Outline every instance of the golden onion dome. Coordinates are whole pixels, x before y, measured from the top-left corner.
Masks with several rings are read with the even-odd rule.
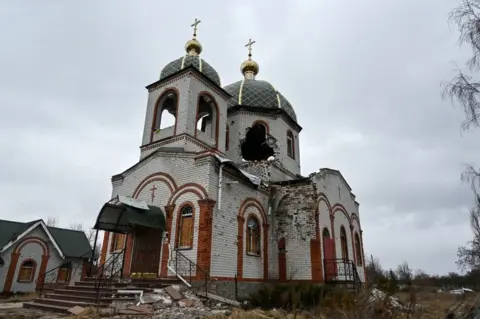
[[[259,71],[259,67],[258,63],[250,59],[248,59],[242,63],[240,68],[243,75],[248,78],[248,77],[252,78],[256,76],[254,75],[257,75]]]
[[[186,53],[193,56],[195,55],[199,55],[202,51],[202,46],[200,42],[194,38],[186,42],[185,47]]]

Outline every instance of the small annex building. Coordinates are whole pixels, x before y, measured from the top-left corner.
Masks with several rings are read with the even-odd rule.
[[[90,263],[88,261],[92,254],[92,248],[84,232],[75,230],[47,226],[43,220],[39,219],[31,222],[20,222],[4,220],[0,220],[0,293],[33,292],[41,288],[44,282],[53,282],[68,285],[79,280],[84,276]]]

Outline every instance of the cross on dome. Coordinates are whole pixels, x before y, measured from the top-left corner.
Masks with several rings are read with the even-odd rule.
[[[193,27],[193,39],[197,39],[196,38],[197,25],[202,21],[200,20],[198,20],[196,17],[192,25],[190,26]]]
[[[193,29],[193,38],[186,43],[185,47],[187,54],[191,56],[195,56],[199,55],[202,51],[202,46],[199,41],[198,42],[196,38],[197,34],[197,26],[202,21],[196,18],[191,26]]]
[[[252,53],[251,55],[252,45],[257,42],[256,41],[252,41],[251,37],[248,42],[248,43],[244,46],[248,48],[248,60],[244,61],[241,66],[241,71],[245,78],[246,79],[255,79],[255,75],[259,73],[259,67],[257,63],[251,59]]]

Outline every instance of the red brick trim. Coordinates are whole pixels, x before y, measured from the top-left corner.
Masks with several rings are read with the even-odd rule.
[[[331,209],[330,214],[334,216],[337,211],[341,211],[347,219],[350,226],[351,222],[351,219],[347,211],[344,207],[343,205],[339,204],[335,204]]]
[[[152,182],[159,181],[161,181],[165,183],[169,189],[172,194],[176,190],[177,186],[173,178],[168,174],[162,172],[158,172],[150,175],[143,179],[137,186],[132,195],[132,198],[137,198],[141,192],[146,186]]]
[[[246,211],[249,207],[256,207],[259,211],[262,219],[262,223],[268,224],[268,219],[264,209],[262,205],[257,199],[253,198],[246,198],[242,203],[239,210],[239,215],[243,217]]]
[[[152,123],[150,131],[150,143],[154,142],[153,141],[153,136],[155,129],[155,125],[156,119],[158,112],[159,107],[161,107],[159,104],[161,99],[167,94],[173,91],[176,95],[176,112],[174,128],[174,136],[176,135],[177,125],[178,120],[177,120],[179,108],[179,104],[180,96],[179,92],[176,88],[172,87],[168,87],[164,91],[157,99],[154,106],[154,110],[153,114]]]
[[[219,118],[220,112],[218,105],[215,98],[207,91],[202,91],[198,94],[197,98],[196,113],[194,129],[194,137],[197,138],[197,129],[198,115],[200,99],[202,96],[206,96],[212,99],[215,109],[215,122],[216,120],[215,127],[215,149],[218,149],[219,129]]]
[[[259,124],[264,126],[266,131],[266,134],[269,134],[270,133],[270,129],[269,125],[266,121],[262,120],[255,120],[252,124],[251,126],[252,128],[255,124]]]
[[[354,229],[353,225],[350,224],[350,233],[351,239],[352,251],[354,264],[357,265],[356,253],[354,241]]]
[[[200,208],[199,217],[198,239],[197,252],[197,265],[207,273],[210,273],[211,260],[212,238],[212,231],[213,209],[217,201],[210,199],[202,199],[197,202]],[[196,277],[199,277],[198,273]],[[203,272],[202,274],[199,275],[203,276]]]
[[[169,204],[175,203],[178,198],[182,195],[186,193],[191,192],[197,195],[199,199],[204,199],[208,198],[208,194],[204,187],[196,183],[186,183],[176,189],[176,191],[172,193],[168,201],[168,205]]]
[[[262,222],[264,234],[263,246],[264,264],[264,278],[268,278],[268,219],[264,209],[260,202],[254,198],[248,198],[243,201],[240,207],[239,212],[237,216],[238,224],[237,236],[238,240],[237,247],[237,277],[243,278],[243,257],[244,251],[243,244],[243,240],[245,225],[245,219],[244,217],[245,213],[249,207],[255,207],[259,211]],[[266,228],[267,232],[264,232]]]
[[[126,237],[125,242],[126,240],[126,246],[123,263],[123,275],[127,277],[129,276],[131,270],[131,266],[133,254],[134,236],[134,234],[127,234]]]
[[[109,237],[110,233],[106,231],[104,231],[104,238],[103,238],[101,254],[100,261],[100,265],[103,265],[105,262],[108,249]]]
[[[354,221],[356,221],[358,226],[358,228],[361,232],[361,227],[359,218],[357,214],[356,213],[352,213],[351,216],[351,223],[352,225]]]
[[[11,254],[11,259],[9,267],[5,281],[3,292],[10,292],[14,277],[17,267],[21,252],[24,246],[30,243],[35,243],[39,244],[42,248],[42,260],[40,265],[39,274],[37,281],[37,289],[40,285],[43,280],[43,274],[45,273],[50,254],[49,250],[48,243],[41,238],[34,236],[26,237],[20,242],[19,242]]]
[[[320,202],[325,202],[328,208],[328,213],[331,214],[331,206],[329,201],[327,197],[324,193],[320,193],[315,203],[314,209],[315,211],[316,233],[316,239],[321,239],[322,237],[320,230],[322,228],[320,224],[320,211],[319,213],[320,207]]]
[[[193,238],[194,237],[195,221],[195,215],[196,217],[195,210],[195,206],[192,202],[188,201],[186,201],[180,205],[177,211],[176,222],[175,238],[174,247],[178,249],[179,239],[180,227],[181,213],[183,208],[187,206],[193,207],[192,208],[192,222],[193,220],[192,227],[191,236],[192,238],[189,239],[190,243],[191,243],[189,249],[192,249],[194,244]]]
[[[244,227],[245,219],[243,216],[237,215],[238,226],[237,233],[237,278],[242,280],[243,276],[243,231]]]
[[[337,254],[336,243],[337,241],[335,235],[335,226],[334,222],[335,218],[333,214],[330,214],[331,232],[330,234],[334,244],[334,249],[335,255]],[[338,256],[335,257],[338,258]]]

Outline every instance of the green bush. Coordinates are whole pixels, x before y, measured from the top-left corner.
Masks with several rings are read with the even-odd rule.
[[[300,283],[291,283],[289,284],[279,283],[273,284],[266,284],[256,292],[250,295],[249,301],[252,306],[264,309],[269,309],[278,308],[291,311],[301,310],[308,310],[324,306],[336,306],[340,305],[344,306],[353,305],[354,299],[352,294],[347,291],[334,288],[330,286],[314,284]]]

